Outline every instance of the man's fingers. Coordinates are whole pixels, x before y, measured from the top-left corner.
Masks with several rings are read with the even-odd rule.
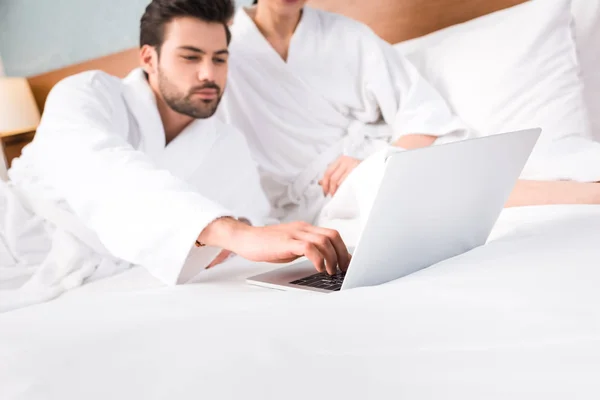
[[[301,247],[301,253],[305,256],[310,260],[317,270],[318,272],[322,273],[326,271],[325,261],[325,257],[324,257],[316,246],[310,242],[298,241],[298,242]]]
[[[229,252],[231,251],[223,250],[211,263],[210,265],[205,268],[208,269],[213,267],[226,261],[228,257],[233,253]]]
[[[325,259],[325,268],[328,274],[333,275],[337,273],[338,265],[338,259],[336,250],[330,240],[327,236],[306,231],[298,231],[296,238],[316,246],[320,253]]]
[[[341,271],[346,271],[350,262],[350,256],[346,245],[343,241],[338,231],[333,230],[314,226],[309,226],[307,229],[315,233],[328,237],[331,244],[335,250],[337,256],[338,266]]]
[[[330,242],[335,250],[337,256],[338,266],[342,271],[346,271],[350,262],[351,257],[348,251],[347,247],[338,231],[332,229],[324,228],[305,223],[297,223],[296,228],[303,231],[328,237]]]

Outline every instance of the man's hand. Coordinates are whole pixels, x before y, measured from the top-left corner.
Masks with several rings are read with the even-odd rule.
[[[334,195],[339,187],[354,168],[360,164],[360,160],[347,156],[341,156],[329,166],[323,177],[319,183],[322,187],[325,195]]]
[[[350,256],[345,245],[337,231],[313,226],[309,224],[300,222],[264,227],[252,227],[230,218],[221,218],[208,225],[197,239],[202,243],[232,251],[242,257],[252,261],[283,263],[290,262],[300,257],[305,256],[313,263],[319,272],[326,272],[333,276],[338,270],[346,271],[350,261]]]
[[[231,251],[227,250],[222,250],[219,254],[206,268],[207,269],[213,268],[214,267],[224,262],[233,255],[236,254]],[[248,219],[244,218],[238,218],[238,221],[240,221],[250,226],[252,225],[250,221]]]

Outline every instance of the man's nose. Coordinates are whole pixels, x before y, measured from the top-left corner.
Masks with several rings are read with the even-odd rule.
[[[198,71],[198,79],[201,81],[214,81],[215,75],[215,70],[214,66],[212,62],[206,62],[202,63]]]

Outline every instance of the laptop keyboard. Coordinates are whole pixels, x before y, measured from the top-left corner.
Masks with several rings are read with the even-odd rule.
[[[331,276],[326,273],[318,273],[289,283],[291,284],[334,291],[338,291],[340,290],[345,276],[345,272],[339,272],[335,275]]]

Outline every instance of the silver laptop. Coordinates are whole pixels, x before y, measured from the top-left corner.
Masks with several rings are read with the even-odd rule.
[[[394,153],[387,157],[384,175],[369,215],[352,254],[352,259],[347,271],[333,276],[317,272],[312,264],[306,260],[249,278],[247,283],[285,290],[305,290],[328,292],[382,284],[402,277],[468,251],[485,243],[532,151],[541,132],[540,128],[495,135],[408,151]]]

